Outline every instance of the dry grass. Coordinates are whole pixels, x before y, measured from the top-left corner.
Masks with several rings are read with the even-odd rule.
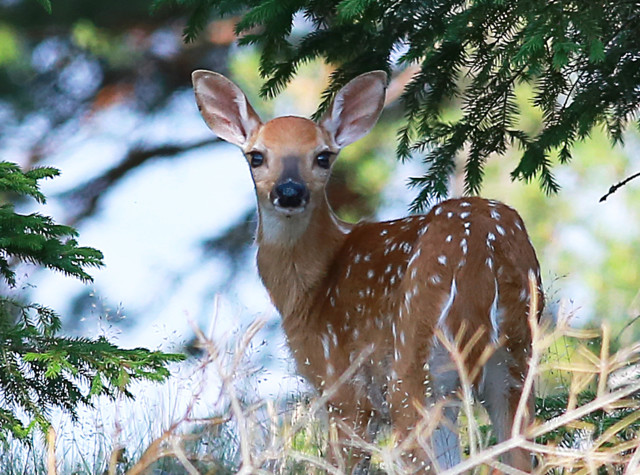
[[[638,394],[640,390],[639,367],[640,343],[612,352],[610,328],[605,324],[598,330],[576,330],[569,325],[570,315],[562,311],[554,328],[542,326],[533,318],[529,318],[533,339],[529,372],[524,383],[523,395],[511,436],[507,441],[492,446],[477,404],[472,401],[470,382],[474,375],[465,373],[463,364],[465,349],[445,339],[461,377],[462,415],[460,423],[468,456],[457,467],[441,472],[449,475],[467,473],[487,474],[493,469],[512,474],[523,474],[500,463],[500,455],[516,447],[523,447],[537,458],[536,474],[557,473],[595,474],[601,473],[638,474],[640,469]],[[204,419],[193,417],[192,405],[159,437],[155,439],[125,472],[131,475],[150,473],[153,467],[173,466],[167,473],[187,473],[191,475],[210,473],[269,474],[319,473],[343,474],[348,461],[340,458],[336,442],[336,427],[326,427],[323,407],[337,386],[327,388],[323,394],[285,406],[268,400],[249,400],[242,389],[245,375],[245,356],[250,343],[263,325],[258,320],[236,342],[220,345],[195,329],[204,353],[199,369],[214,367],[222,383],[220,398],[228,409],[222,416]],[[420,409],[424,415],[409,440],[396,445],[390,433],[384,433],[375,445],[353,437],[353,446],[371,451],[374,469],[391,475],[409,472],[401,455],[412,445],[418,444],[428,450],[426,441],[439,420],[442,404]],[[535,385],[546,394],[538,399],[536,421],[526,424],[526,400]],[[367,347],[337,384],[344,384],[374,349]],[[107,471],[110,475],[125,473],[116,447],[111,456]],[[571,359],[553,357],[559,342],[571,348]],[[557,393],[553,381],[566,381],[563,392]],[[332,465],[324,455],[333,451],[338,461]],[[49,458],[49,473],[55,473],[55,461]],[[193,398],[194,405],[200,394],[196,388]],[[594,341],[599,347],[595,353],[591,348]]]

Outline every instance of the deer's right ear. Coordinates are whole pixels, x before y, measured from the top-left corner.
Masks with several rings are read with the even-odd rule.
[[[197,104],[206,123],[214,133],[224,140],[241,147],[245,145],[251,134],[261,123],[260,119],[241,90],[232,82],[225,77],[217,73],[205,70],[197,70],[192,73],[192,80]]]

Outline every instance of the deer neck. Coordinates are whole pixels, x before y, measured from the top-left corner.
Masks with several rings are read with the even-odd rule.
[[[259,219],[257,235],[258,253],[258,269],[262,280],[269,293],[272,300],[286,324],[288,320],[303,318],[308,313],[334,259],[347,237],[351,226],[340,221],[334,214],[325,198],[316,206],[304,213],[287,217],[280,213],[259,207]]]

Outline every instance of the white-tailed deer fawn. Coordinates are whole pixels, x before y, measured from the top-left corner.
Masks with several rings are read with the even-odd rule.
[[[242,148],[250,166],[258,201],[257,257],[260,276],[282,318],[284,330],[299,371],[320,391],[332,385],[366,347],[374,350],[347,384],[342,385],[330,398],[330,416],[337,422],[339,434],[346,447],[353,434],[371,441],[380,422],[390,422],[399,440],[404,440],[420,419],[420,409],[459,390],[460,376],[451,363],[452,357],[436,334],[441,334],[463,347],[473,338],[464,360],[470,371],[488,345],[498,347],[471,382],[489,412],[498,440],[509,438],[527,367],[527,354],[531,344],[528,314],[541,314],[542,296],[538,261],[519,214],[502,203],[476,198],[453,199],[438,204],[427,214],[386,222],[343,223],[334,215],[324,191],[339,150],[367,134],[376,123],[384,104],[386,73],[378,71],[359,75],[338,92],[329,110],[318,124],[302,117],[286,116],[263,123],[238,87],[220,74],[202,70],[192,73],[197,103],[208,126],[221,138]],[[411,456],[426,466],[450,467],[461,461],[456,422],[459,404],[449,404],[444,411],[446,419],[431,433],[428,450],[415,449]],[[524,471],[532,469],[529,454],[514,448],[502,461]],[[366,471],[366,453],[354,452],[356,470]],[[530,296],[529,274],[535,279],[537,298]],[[527,400],[530,419],[534,399]]]

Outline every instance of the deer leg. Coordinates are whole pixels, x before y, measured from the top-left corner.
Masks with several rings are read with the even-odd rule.
[[[459,385],[459,378],[449,354],[440,344],[436,344],[431,350],[429,357],[421,356],[409,358],[414,362],[427,361],[427,364],[412,364],[398,375],[397,379],[392,384],[389,392],[392,423],[399,443],[413,438],[414,442],[405,455],[405,460],[408,466],[420,472],[435,473],[442,469],[450,468],[460,462],[460,448],[457,427],[458,405],[447,400],[456,395]],[[444,403],[444,410],[439,414],[440,419],[434,426],[428,418],[423,419],[422,409],[426,404],[426,413],[429,414],[437,403]],[[414,432],[419,429],[421,433]]]
[[[376,412],[360,404],[354,404],[352,391],[341,390],[337,396],[332,398],[329,404],[329,422],[331,427],[335,427],[335,433],[337,437],[337,441],[330,442],[329,459],[336,466],[347,472],[363,475],[368,473],[371,455],[365,445],[373,441],[369,428],[375,426]]]
[[[450,400],[457,399],[457,392],[460,386],[459,376],[448,351],[438,342],[433,347],[429,358],[430,378],[430,393],[427,400],[432,404],[446,400],[443,415],[431,437],[434,454],[439,469],[445,469],[450,468],[459,463],[461,458],[457,424],[459,406]]]
[[[504,346],[498,349],[487,362],[484,369],[484,379],[480,395],[483,403],[489,414],[498,443],[510,439],[514,420],[521,397],[522,384],[526,369],[522,367],[524,363],[518,364]],[[531,455],[528,451],[516,447],[504,455],[503,462],[513,467],[526,472],[530,472],[532,468]],[[529,423],[532,417],[534,409],[534,394],[529,394],[527,401],[523,427]]]

